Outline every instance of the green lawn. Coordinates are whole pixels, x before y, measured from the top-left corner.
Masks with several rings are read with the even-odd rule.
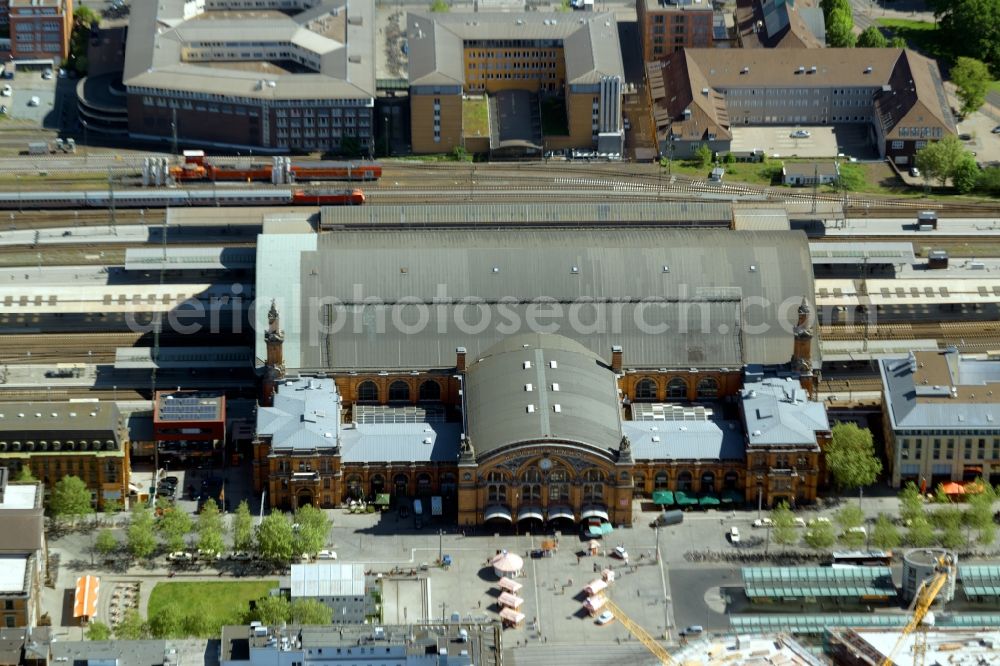
[[[463,131],[465,135],[470,137],[489,136],[490,131],[489,126],[488,107],[487,100],[483,98],[476,99],[470,98],[463,99]]]
[[[241,613],[248,608],[249,602],[265,596],[279,584],[277,580],[262,581],[230,582],[165,582],[156,584],[150,596],[147,618],[152,618],[160,611],[169,606],[175,607],[181,616],[197,615],[206,618],[202,625],[206,632],[201,638],[217,637],[221,626],[228,623],[239,623],[243,622]]]

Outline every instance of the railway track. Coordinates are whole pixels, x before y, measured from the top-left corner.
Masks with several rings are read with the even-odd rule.
[[[844,378],[824,379],[820,382],[819,391],[821,393],[861,392],[880,391],[882,386],[880,377],[873,376],[860,375],[849,379]]]
[[[866,326],[862,324],[830,325],[821,327],[821,335],[824,340],[863,340],[867,334],[868,340],[894,340],[933,339],[945,341],[970,339],[977,340],[1000,340],[1000,322],[979,321],[981,322],[938,322],[886,323]]]
[[[118,400],[132,401],[149,399],[148,394],[128,389],[117,389],[111,390],[82,387],[75,387],[40,389],[11,389],[0,387],[0,402],[19,402],[36,401],[45,402],[50,401],[79,399]]]
[[[152,336],[147,333],[122,333],[55,334],[37,333],[0,335],[0,363],[11,365],[20,365],[46,363],[114,363],[116,350],[121,347],[152,347]],[[162,347],[190,346],[193,340],[188,336],[166,334],[161,336],[160,343]],[[238,346],[247,344],[246,339],[238,336],[217,338],[212,343],[218,346]]]

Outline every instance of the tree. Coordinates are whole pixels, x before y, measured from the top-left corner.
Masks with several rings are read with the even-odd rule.
[[[149,637],[149,627],[142,617],[136,609],[129,609],[125,611],[122,621],[115,628],[114,632],[117,639],[124,640],[140,640]]]
[[[862,488],[874,482],[882,469],[882,464],[876,456],[871,431],[866,428],[862,429],[853,423],[837,422],[832,429],[832,438],[825,448],[825,456],[827,467],[838,486],[845,489]]]
[[[85,483],[77,476],[70,475],[62,478],[54,485],[50,499],[49,506],[52,517],[58,520],[67,519],[73,521],[94,511],[91,506],[91,494]]]
[[[899,546],[901,542],[901,536],[898,530],[888,515],[884,514],[879,514],[872,530],[872,543],[877,547],[884,550],[892,550]]]
[[[109,556],[119,547],[119,543],[113,532],[107,528],[99,532],[96,538],[95,547],[98,552],[105,557]]]
[[[157,526],[163,537],[168,550],[173,551],[184,550],[187,546],[185,538],[192,530],[192,521],[188,513],[175,508],[164,512],[159,520]]]
[[[180,638],[186,635],[183,630],[183,624],[184,618],[175,605],[167,605],[159,610],[155,615],[150,616],[149,621],[149,630],[153,637],[161,639],[174,638]]]
[[[703,168],[708,166],[712,162],[713,154],[711,148],[703,143],[696,151],[694,155],[694,161],[696,165]]]
[[[291,619],[291,608],[288,599],[283,596],[269,596],[258,599],[253,605],[254,607],[249,611],[248,615],[251,621],[259,621],[265,625],[271,626],[289,622]]]
[[[261,558],[276,564],[286,563],[292,560],[294,543],[292,525],[287,515],[279,512],[271,514],[265,517],[257,529],[256,537],[258,552]]]
[[[136,558],[143,559],[149,558],[156,549],[155,526],[153,517],[147,506],[143,503],[138,503],[133,510],[130,522],[127,531],[127,547],[130,553]]]
[[[976,189],[986,194],[993,196],[1000,196],[1000,167],[988,167],[981,171],[977,184]]]
[[[25,464],[21,467],[13,481],[16,484],[24,484],[37,483],[37,479],[33,475],[29,466]]]
[[[853,17],[849,9],[837,8],[832,11],[827,18],[826,23],[826,39],[828,47],[841,48],[849,48],[855,45],[855,36],[853,30],[854,26]]]
[[[989,85],[992,79],[989,69],[983,62],[970,57],[959,57],[955,65],[951,70],[951,78],[957,89],[957,94],[962,103],[961,114],[965,116],[979,109],[984,103]]]
[[[291,621],[297,624],[308,625],[329,625],[332,621],[333,612],[331,608],[314,599],[308,598],[295,599],[291,604],[290,609]]]
[[[900,509],[900,517],[906,522],[925,517],[924,504],[923,498],[915,483],[909,481],[900,492],[898,496]]]
[[[967,155],[971,155],[956,136],[950,134],[937,141],[931,142],[926,146],[918,150],[915,158],[917,167],[929,177],[937,180],[942,187],[946,185],[948,179],[952,177],[958,165]]]
[[[864,544],[865,538],[865,534],[855,529],[862,526],[864,519],[864,514],[860,507],[852,504],[849,504],[840,509],[835,516],[835,520],[841,529],[840,541],[846,545],[856,547]]]
[[[181,632],[183,636],[190,637],[210,638],[219,634],[219,623],[213,622],[212,618],[202,613],[192,613],[187,615],[183,619]],[[224,624],[239,624],[243,622],[243,618],[240,617]]]
[[[887,46],[891,48],[908,48],[908,44],[904,38],[899,36],[893,36],[888,42]]]
[[[98,620],[94,620],[90,622],[85,634],[85,639],[92,641],[106,641],[111,639],[111,628],[106,624]]]
[[[972,192],[978,184],[980,175],[980,169],[974,158],[971,154],[967,154],[956,166],[952,178],[954,187],[959,193],[964,194]]]
[[[938,509],[930,513],[930,520],[931,524],[940,529],[944,530],[955,527],[961,527],[963,520],[962,512],[958,508],[950,507]]]
[[[957,549],[963,547],[967,544],[967,540],[961,529],[960,524],[954,524],[946,527],[943,531],[940,541],[942,546],[952,549]]]
[[[774,541],[778,544],[782,545],[786,545],[794,543],[797,537],[795,529],[794,516],[787,503],[783,501],[771,511],[771,519],[774,523],[773,532]]]
[[[437,12],[441,13],[450,11],[450,4],[445,0],[433,0],[430,4],[430,12]]]
[[[846,162],[839,164],[839,172],[837,184],[839,189],[846,191],[858,191],[863,189],[865,185],[865,176],[863,170],[859,165]]]
[[[232,528],[233,532],[234,550],[239,551],[251,551],[253,544],[253,521],[247,501],[245,500],[239,504],[233,518]]]
[[[993,0],[929,0],[928,4],[933,9],[938,20],[938,31],[945,48],[945,52],[979,58],[988,65],[994,76],[1000,76],[1000,4]]]
[[[298,531],[294,534],[294,550],[296,554],[313,554],[324,548],[331,526],[331,522],[323,511],[310,505],[305,505],[297,509],[295,513],[294,522],[299,525]]]
[[[822,550],[827,549],[833,545],[835,541],[835,535],[831,524],[824,521],[817,521],[808,527],[805,533],[805,542],[811,547],[818,550]]]
[[[198,539],[198,548],[204,551],[216,553],[221,553],[224,549],[223,528],[222,517],[214,500],[209,499],[204,505],[198,516],[197,525]]]
[[[859,48],[885,48],[888,44],[887,40],[878,27],[872,25],[867,28],[857,37],[856,46]]]
[[[906,540],[910,545],[917,547],[927,547],[933,545],[936,540],[934,532],[928,520],[923,517],[918,517],[911,522],[907,531]]]

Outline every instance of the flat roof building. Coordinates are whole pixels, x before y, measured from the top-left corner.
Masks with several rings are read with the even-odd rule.
[[[623,131],[621,112],[624,73],[615,14],[590,12],[574,14],[533,12],[424,13],[410,11],[407,18],[412,151],[419,153],[449,152],[460,146],[471,152],[540,154],[543,149],[600,148],[602,134],[616,139],[620,154]],[[472,126],[472,114],[465,115],[464,107],[479,103],[488,123],[477,133]]]
[[[7,467],[0,467],[0,534],[5,535],[0,541],[0,619],[0,625],[8,627],[33,627],[39,621],[41,612],[40,596],[42,575],[44,571],[46,546],[42,502],[42,488],[38,483],[22,484],[11,484]]]
[[[369,153],[372,147],[375,86],[374,7],[372,3],[346,0],[163,0],[151,3],[138,3],[131,10],[123,79],[128,92],[129,132],[134,137],[169,140],[175,130],[180,140],[205,146],[250,147],[280,151],[296,149]]]
[[[833,657],[836,666],[878,666],[891,657],[891,662],[897,666],[916,666],[920,664],[990,664],[996,662],[996,646],[1000,641],[1000,632],[994,627],[977,629],[939,628],[921,628],[902,637],[900,632],[874,628],[845,628],[828,630],[826,637],[827,652]]]
[[[47,492],[71,469],[86,483],[92,495],[92,501],[97,508],[102,508],[107,500],[126,503],[129,492],[130,458],[126,421],[113,401],[100,402],[49,402],[3,403],[0,407],[0,465],[6,466],[14,476],[24,467],[28,467],[35,478],[40,480]]]
[[[712,3],[699,0],[638,0],[636,4],[637,18],[644,62],[656,60],[684,47],[697,47],[702,48],[713,47],[715,39],[715,19],[717,14],[714,9]]]
[[[292,564],[290,576],[290,596],[292,601],[299,599],[312,599],[330,608],[333,613],[332,623],[337,624],[363,624],[367,616],[377,614],[374,600],[369,604],[364,565],[356,563],[308,563],[310,564]]]
[[[943,351],[917,351],[904,358],[881,359],[879,365],[883,386],[884,437],[892,484],[896,487],[910,481],[929,489],[948,481],[970,481],[980,476],[992,484],[1000,483],[1000,389],[1000,360],[962,357],[955,348]]]

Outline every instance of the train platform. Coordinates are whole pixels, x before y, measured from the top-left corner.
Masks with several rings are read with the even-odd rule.
[[[975,275],[960,279],[946,277],[939,279],[924,276],[910,279],[873,279],[863,280],[841,279],[821,279],[815,281],[816,303],[819,308],[853,308],[860,305],[905,308],[947,305],[954,306],[966,304],[986,305],[1000,303],[1000,275],[983,275],[977,271]]]
[[[150,372],[116,372],[114,366],[108,363],[52,363],[0,365],[0,389],[6,393],[17,390],[51,391],[54,399],[65,391],[84,391],[90,389],[98,389],[110,392],[113,400],[116,391],[121,391],[123,395],[134,390],[147,392],[150,388]],[[192,375],[189,370],[160,370],[157,374],[156,388],[161,389],[173,389],[195,385],[204,389],[234,389],[254,386],[255,381],[251,373],[237,374],[224,373]],[[52,373],[71,366],[76,371],[65,377],[53,377]]]
[[[853,217],[842,220],[823,220],[824,236],[915,236],[919,233],[915,213],[913,217],[899,218],[861,218]],[[992,218],[942,218],[938,220],[938,227],[936,231],[927,231],[919,232],[921,241],[923,243],[936,234],[944,236],[1000,236],[1000,217]]]
[[[51,285],[22,282],[0,283],[0,312],[5,320],[18,315],[45,314],[139,313],[180,311],[203,312],[230,310],[235,307],[248,308],[253,297],[254,283],[217,284],[213,283],[104,285],[98,290],[93,284]]]
[[[940,348],[936,339],[911,339],[909,340],[820,340],[821,356],[824,363],[866,361],[883,358],[903,358],[911,351],[936,350]]]
[[[1000,259],[994,258],[966,258],[951,258],[947,268],[939,269],[930,269],[924,259],[919,262],[897,268],[896,277],[904,279],[914,279],[918,278],[931,279],[974,279],[989,275],[1000,278]]]
[[[0,231],[0,246],[20,246],[92,244],[92,245],[122,243],[143,244],[151,241],[151,228],[143,225],[118,225],[113,227],[107,226],[70,227],[35,229],[20,229]]]

